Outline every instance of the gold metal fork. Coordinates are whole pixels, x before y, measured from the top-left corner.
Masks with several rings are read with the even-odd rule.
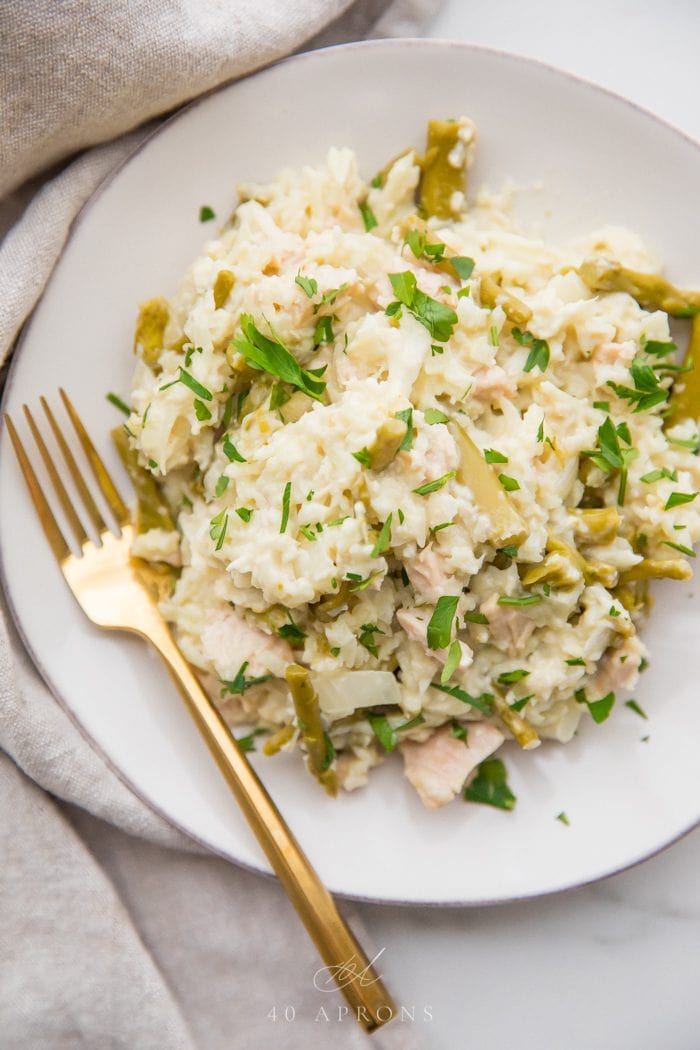
[[[64,515],[80,550],[75,554],[64,537],[10,417],[5,416],[8,432],[46,537],[73,594],[88,617],[100,627],[133,632],[150,642],[162,657],[193,718],[249,824],[324,961],[326,974],[335,978],[359,1024],[369,1033],[392,1018],[397,1011],[381,980],[338,911],[333,901],[227,726],[176,645],[145,580],[148,566],[129,556],[133,533],[129,511],[64,390],[59,392],[100,491],[117,524],[117,531],[106,523],[62,431],[45,398],[40,399],[54,439],[61,452],[87,518],[98,537],[97,543],[90,537],[66,489],[51,454],[27,405],[23,406],[27,421]]]

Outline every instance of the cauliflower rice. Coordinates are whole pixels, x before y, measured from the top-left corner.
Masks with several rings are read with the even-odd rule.
[[[668,314],[625,290],[601,290],[590,277],[608,264],[652,275],[658,263],[634,233],[606,227],[575,243],[555,246],[519,233],[503,201],[481,195],[469,206],[450,178],[464,179],[475,137],[469,120],[454,122],[440,217],[425,206],[431,158],[409,149],[367,185],[350,149],[331,149],[321,166],[284,171],[269,185],[245,185],[231,220],[189,268],[172,298],[142,304],[135,341],[138,355],[126,432],[142,483],[135,555],[170,567],[175,586],[160,606],[185,654],[232,725],[249,724],[266,752],[301,749],[309,768],[330,791],[364,785],[370,769],[395,748],[402,752],[407,776],[430,808],[446,802],[471,781],[466,797],[512,806],[499,763],[483,762],[510,737],[529,749],[545,738],[568,742],[582,717],[604,720],[618,693],[632,690],[647,654],[636,630],[648,605],[648,580],[659,575],[686,580],[700,526],[696,496],[700,481],[696,421],[672,410],[674,369]],[[147,507],[149,488],[156,480],[161,505]]]

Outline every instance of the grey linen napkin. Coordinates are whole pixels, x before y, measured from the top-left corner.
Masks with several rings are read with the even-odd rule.
[[[311,980],[320,961],[277,883],[210,856],[145,806],[91,747],[43,683],[16,634],[3,596],[0,616],[0,1045],[31,1050],[126,1048],[130,1050],[257,1050],[271,1046],[352,1048],[366,1045],[366,1038],[351,1021],[337,1022],[340,995],[319,995]],[[161,116],[206,90],[299,49],[365,37],[418,34],[437,8],[440,0],[237,0],[135,0],[87,5],[81,0],[19,0],[0,6],[0,231],[10,228],[0,246],[0,365],[8,358],[18,332],[40,296],[78,211],[103,179],[148,135]],[[376,1047],[419,1047],[418,1033],[397,1022],[371,1038]],[[349,919],[367,948],[370,940],[353,908],[345,907]],[[284,1006],[294,1007],[294,1020],[284,1020]]]

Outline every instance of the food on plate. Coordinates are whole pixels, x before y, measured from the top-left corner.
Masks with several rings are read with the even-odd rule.
[[[690,353],[679,364],[667,314],[691,318],[700,308],[699,293],[680,291],[659,275],[657,262],[635,234],[610,226],[565,245],[551,245],[518,229],[505,198],[479,193],[467,204],[466,178],[477,134],[465,118],[430,122],[425,153],[407,148],[366,184],[351,149],[331,149],[320,166],[282,171],[272,183],[241,185],[235,214],[187,271],[173,296],[145,301],[137,320],[131,413],[118,440],[139,501],[134,554],[165,569],[170,583],[160,605],[180,644],[231,724],[253,726],[242,747],[302,752],[309,770],[330,793],[366,784],[370,769],[395,750],[402,754],[407,777],[427,807],[441,806],[457,795],[509,809],[515,804],[498,750],[508,739],[529,750],[548,738],[568,742],[582,718],[605,721],[618,695],[633,688],[648,656],[637,629],[648,610],[650,579],[687,580],[699,530],[699,321],[694,317]]]

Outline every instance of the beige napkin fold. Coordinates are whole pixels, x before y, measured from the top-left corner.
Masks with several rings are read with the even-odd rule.
[[[141,803],[93,749],[44,685],[15,632],[4,596],[0,605],[0,1045],[19,1050],[103,1050],[262,1050],[271,1046],[356,1048],[369,1044],[351,1020],[335,1021],[342,998],[317,992],[312,985],[319,960],[278,884],[209,855]],[[10,228],[0,245],[0,364],[7,359],[21,326],[41,294],[78,211],[98,185],[146,137],[160,116],[208,89],[298,49],[370,36],[418,34],[438,7],[439,0],[151,0],[86,4],[83,0],[18,0],[0,6],[0,198],[0,231]],[[397,1022],[371,1038],[380,1050],[419,1048],[419,1031]],[[371,947],[355,908],[344,908],[365,946]],[[294,1006],[293,1021],[273,1021],[271,1010]]]

